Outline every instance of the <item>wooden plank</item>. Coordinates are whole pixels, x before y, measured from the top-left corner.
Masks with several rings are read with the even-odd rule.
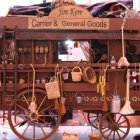
[[[5,26],[6,24],[6,28],[12,29],[15,28],[16,24],[19,30],[20,29],[28,29],[28,18],[30,17],[32,18],[36,16],[24,16],[20,15],[18,16],[2,17],[0,19],[0,28],[2,29],[4,24]],[[125,22],[124,30],[140,30],[140,24],[139,26],[140,20],[140,19],[134,18],[129,18],[127,19],[126,20],[126,24]],[[106,30],[121,30],[121,26],[123,22],[123,18],[105,18],[109,20],[109,28]],[[103,30],[101,29],[94,29],[97,30]],[[99,20],[102,20],[102,18],[99,18]],[[70,27],[68,31],[71,30]],[[83,30],[82,26],[81,29],[82,30]],[[67,20],[70,21],[70,19]],[[97,17],[96,20],[98,19]],[[104,17],[103,20],[105,19]]]
[[[97,86],[95,83],[94,85],[87,83],[78,83],[74,82],[76,83],[63,83],[63,91],[84,91],[82,92],[87,91],[96,91],[97,90]],[[109,85],[107,84],[106,90],[108,91],[109,89]]]
[[[80,32],[59,32],[61,31],[55,32],[49,32],[45,31],[47,32],[18,32],[17,35],[17,40],[22,40],[20,39],[25,40],[61,40],[72,39],[79,40],[96,39],[104,39],[108,40],[121,39],[121,32],[117,32],[116,34],[116,32],[112,33],[106,32],[108,33],[96,33],[84,32],[78,33]],[[140,33],[136,33],[132,32],[133,33],[125,33],[124,35],[124,39],[129,40],[139,40],[140,38]]]

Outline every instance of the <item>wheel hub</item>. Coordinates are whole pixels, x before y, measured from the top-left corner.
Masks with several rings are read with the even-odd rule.
[[[112,125],[111,123],[111,129],[115,131],[119,129],[119,125],[118,127],[117,123],[113,123]]]
[[[37,120],[38,118],[38,113],[36,112],[32,112],[30,115],[30,119],[33,120]]]

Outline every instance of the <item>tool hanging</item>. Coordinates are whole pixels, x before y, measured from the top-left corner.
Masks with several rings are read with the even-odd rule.
[[[119,60],[118,63],[118,67],[125,66],[129,66],[129,63],[126,57],[125,58],[124,49],[124,27],[126,20],[126,18],[124,18],[121,28],[122,30],[122,56]]]
[[[61,98],[60,111],[60,112],[62,115],[66,113],[65,102],[64,104],[64,100],[63,96],[64,98],[63,94],[62,81],[62,76],[61,71],[59,75],[60,77],[60,86]]]
[[[130,71],[128,68],[127,73],[127,79],[126,92],[126,99],[125,104],[122,109],[121,108],[120,114],[127,115],[135,113],[133,112],[135,111],[131,108],[129,98],[129,94],[130,80]]]
[[[103,111],[107,111],[108,109],[106,99],[106,73],[108,66],[108,64],[104,70],[102,65],[102,68],[101,66],[99,73],[100,73],[98,85],[97,83],[97,93],[99,93],[103,96],[104,96],[103,108],[102,109]]]
[[[101,66],[99,72],[99,81],[97,85],[97,93],[100,93],[103,97],[105,93],[104,90],[105,92],[104,88],[106,83],[106,80],[104,74],[105,74],[103,68],[103,66]]]
[[[102,93],[104,93],[104,97],[103,106],[102,110],[104,111],[108,111],[108,108],[106,98],[106,73],[108,66],[109,65],[107,65],[103,72],[103,78],[102,76],[103,80],[103,84],[102,91],[103,89]]]

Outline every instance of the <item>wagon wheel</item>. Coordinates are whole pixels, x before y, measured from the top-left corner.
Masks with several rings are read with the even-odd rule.
[[[100,132],[105,139],[112,140],[121,140],[125,138],[128,134],[130,129],[130,125],[129,121],[126,116],[119,114],[115,114],[107,113],[101,118],[99,126]],[[101,129],[104,125],[105,129]]]
[[[59,111],[54,109],[54,100],[48,100],[47,97],[46,92],[42,89],[35,89],[36,104],[37,106],[35,113],[30,111],[29,106],[32,100],[31,101],[32,95],[32,89],[28,89],[30,90],[25,90],[19,93],[15,99],[12,102],[9,108],[8,113],[8,118],[9,124],[12,130],[19,138],[29,140],[42,140],[47,139],[54,134],[58,127],[60,123],[61,117]],[[13,118],[12,116],[14,116],[14,120]]]
[[[87,116],[88,120],[88,121],[90,124],[91,125],[95,128],[98,129],[98,126],[97,125],[102,117],[103,117],[103,113],[101,111],[97,111],[95,112],[88,112]],[[104,129],[104,128],[105,127],[101,128]]]

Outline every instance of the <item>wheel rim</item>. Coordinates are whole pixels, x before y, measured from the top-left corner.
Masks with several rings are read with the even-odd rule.
[[[88,112],[87,116],[88,120],[88,121],[90,124],[91,125],[95,128],[97,129],[98,128],[98,124],[100,120],[103,115],[101,112]],[[103,127],[102,129],[104,129]]]
[[[29,89],[19,93],[15,100],[13,100],[9,108],[8,113],[8,118],[9,124],[12,130],[19,138],[29,140],[43,140],[48,138],[52,136],[56,131],[60,123],[61,117],[61,116],[59,113],[59,111],[54,109],[54,100],[48,100],[47,98],[46,91],[45,91],[41,89],[35,89],[36,102],[37,106],[36,112],[30,112],[29,107],[31,101],[32,93],[32,89]],[[15,110],[14,112],[14,108],[16,108]]]
[[[130,125],[129,121],[126,116],[119,114],[106,113],[101,119],[99,127],[101,135],[106,139],[111,140],[120,140],[125,138],[128,134],[130,129]],[[104,130],[100,128],[105,127],[105,129]]]

